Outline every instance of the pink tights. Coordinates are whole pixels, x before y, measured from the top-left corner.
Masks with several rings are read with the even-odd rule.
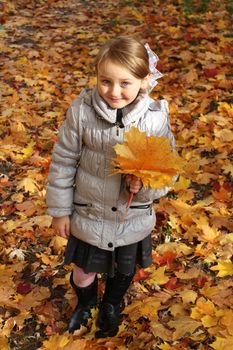
[[[73,268],[73,280],[76,286],[81,287],[86,287],[88,286],[94,281],[96,274],[95,272],[85,273],[84,270],[76,265],[74,265]]]

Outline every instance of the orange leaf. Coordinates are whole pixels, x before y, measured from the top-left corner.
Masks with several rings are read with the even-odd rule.
[[[140,268],[140,270],[139,268],[133,278],[133,281],[136,282],[140,280],[146,280],[150,274],[150,273],[146,271],[142,268]]]
[[[172,148],[167,137],[156,137],[152,136],[148,137],[145,132],[141,132],[136,128],[132,127],[129,131],[125,133],[125,140],[123,144],[118,144],[114,146],[117,156],[112,161],[114,168],[112,172],[113,174],[119,173],[132,174],[141,178],[144,187],[160,188],[166,186],[171,186],[173,183],[173,178],[181,169],[183,162],[176,152],[172,150]]]
[[[177,278],[176,277],[172,277],[164,286],[166,289],[173,290],[177,289],[183,286],[181,283],[177,282]]]

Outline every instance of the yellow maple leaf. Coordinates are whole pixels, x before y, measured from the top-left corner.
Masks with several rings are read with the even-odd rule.
[[[46,265],[50,265],[52,268],[57,267],[55,266],[59,265],[59,263],[56,255],[52,255],[48,256],[46,254],[42,253],[37,253],[36,256],[41,259],[42,263]]]
[[[233,336],[233,310],[228,309],[224,309],[222,317],[220,322],[221,322],[222,325],[226,326],[227,329],[229,334]]]
[[[209,328],[217,325],[219,321],[219,317],[207,315],[206,315],[202,317],[201,320],[202,323],[205,328]]]
[[[49,340],[44,341],[43,344],[43,348],[41,349],[56,350],[64,349],[65,346],[70,342],[71,336],[70,334],[62,334],[64,335],[55,334],[50,337]]]
[[[64,238],[60,236],[54,236],[51,241],[49,245],[51,246],[56,254],[60,254],[64,249],[64,247],[65,247],[67,243],[67,239]]]
[[[233,336],[231,336],[224,338],[216,337],[216,341],[214,343],[210,344],[211,347],[216,350],[232,350],[233,348]]]
[[[30,192],[28,193],[32,194],[38,191],[38,187],[36,181],[34,179],[27,177],[25,178],[20,181],[19,182],[17,186],[17,188],[18,190],[23,189],[27,192]]]
[[[31,292],[26,295],[22,299],[18,301],[17,306],[18,309],[24,312],[29,310],[37,306],[41,303],[41,301],[48,299],[50,296],[50,292],[48,288],[46,287],[44,287],[36,286]]]
[[[233,107],[229,104],[226,102],[219,102],[218,107],[218,111],[224,113],[222,112],[226,112],[230,117],[233,117]]]
[[[199,228],[202,232],[200,233],[201,237],[204,241],[211,242],[213,242],[220,237],[220,232],[216,227],[210,226],[208,220],[206,216],[203,216],[199,218],[194,218],[193,220],[196,224],[197,228]]]
[[[165,342],[165,343],[158,345],[157,346],[159,349],[164,350],[178,350],[178,347],[174,346],[170,346],[169,344]]]
[[[0,349],[3,350],[10,350],[10,348],[8,344],[7,337],[0,335]]]
[[[63,350],[69,350],[88,349],[86,348],[88,341],[87,339],[80,338],[82,339],[77,339],[73,340],[73,339],[64,347],[58,349],[61,350],[59,349]],[[75,336],[77,332],[78,331],[76,331]],[[54,348],[53,350],[55,350]]]
[[[215,324],[216,321],[215,318],[218,311],[213,303],[209,300],[203,299],[205,298],[201,298],[196,302],[196,306],[191,310],[191,318],[198,320],[201,320],[203,325],[206,327],[210,327]]]
[[[231,275],[233,275],[233,262],[232,264],[231,260],[225,260],[218,262],[218,264],[210,268],[213,271],[219,271],[217,275],[219,277],[223,277]]]
[[[141,131],[134,127],[132,127],[129,131],[125,133],[125,140],[123,144],[118,144],[114,146],[115,151],[117,155],[116,158],[112,159],[112,163],[114,167],[112,173],[114,174],[118,173],[131,174],[141,178],[144,187],[160,188],[166,186],[172,186],[174,177],[181,169],[183,162],[176,152],[172,150],[172,148],[167,137],[155,137],[153,136],[147,137],[146,133]]]
[[[151,284],[155,284],[160,285],[165,284],[169,281],[169,277],[165,275],[165,272],[166,266],[162,266],[164,267],[160,267],[152,272],[149,279],[147,279],[147,283],[151,285]]]
[[[156,322],[151,322],[151,330],[155,338],[159,337],[160,338],[164,341],[171,341],[172,339],[172,331],[164,327],[162,324],[155,321]]]
[[[161,302],[156,299],[152,297],[148,297],[143,300],[138,300],[134,302],[128,306],[124,309],[124,312],[129,315],[129,316],[132,321],[136,321],[138,319],[142,316],[144,316],[151,320],[157,320],[158,318],[157,312],[161,304]]]
[[[194,303],[195,303],[197,297],[197,293],[195,291],[191,290],[183,290],[185,291],[181,291],[179,294],[181,297],[184,304],[191,303],[189,302]]]
[[[194,320],[188,316],[180,316],[182,317],[178,317],[176,320],[168,322],[169,327],[174,328],[175,328],[175,330],[173,334],[173,340],[176,340],[181,338],[185,336],[185,335],[189,335],[193,333],[198,327],[202,326],[202,323],[198,321]]]
[[[164,243],[159,245],[156,247],[156,251],[161,255],[168,251],[175,252],[179,255],[177,256],[184,255],[188,255],[192,253],[193,249],[185,244],[180,242],[167,242],[169,243]]]
[[[187,269],[187,271],[176,271],[175,273],[176,277],[177,277],[181,279],[188,279],[186,280],[191,279],[198,278],[200,274],[200,270],[199,269],[195,267],[191,267],[190,269]]]
[[[183,190],[188,188],[191,182],[191,180],[186,178],[182,176],[180,176],[179,180],[175,183],[174,188],[175,191],[178,191]]]

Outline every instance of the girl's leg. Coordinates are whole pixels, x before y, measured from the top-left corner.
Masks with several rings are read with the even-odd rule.
[[[70,282],[76,293],[78,298],[78,303],[74,311],[69,324],[69,331],[72,332],[77,329],[79,329],[81,325],[86,325],[90,316],[90,311],[91,307],[94,307],[97,303],[97,294],[98,282],[97,277],[95,272],[85,273],[82,269],[75,265],[74,266],[73,271],[70,278]]]
[[[127,290],[133,278],[134,274],[130,275],[126,275],[121,273],[117,271],[113,278],[107,277],[105,291],[101,305],[99,315],[97,320],[97,324],[100,329],[95,333],[96,338],[102,338],[115,336],[117,333],[120,320],[120,307],[123,297]]]
[[[84,270],[76,265],[74,265],[73,268],[72,276],[74,284],[77,286],[82,288],[85,287],[89,286],[95,280],[96,274],[95,272],[85,273]]]

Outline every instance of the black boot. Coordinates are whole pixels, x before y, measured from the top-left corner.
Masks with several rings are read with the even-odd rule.
[[[73,279],[73,274],[71,274],[70,281],[70,282],[76,293],[78,298],[78,303],[72,315],[68,328],[70,333],[80,328],[81,325],[86,325],[91,315],[90,311],[91,307],[92,307],[96,306],[97,302],[97,296],[98,280],[96,275],[94,282],[93,280],[93,283],[86,287],[79,287],[74,284]]]
[[[104,296],[100,307],[100,311],[97,320],[96,324],[101,329],[96,332],[95,337],[98,338],[112,337],[116,335],[118,331],[118,327],[120,322],[120,308],[123,297],[127,290],[131,282],[134,275],[129,275],[129,276],[116,272],[116,275],[112,278],[107,278]]]

